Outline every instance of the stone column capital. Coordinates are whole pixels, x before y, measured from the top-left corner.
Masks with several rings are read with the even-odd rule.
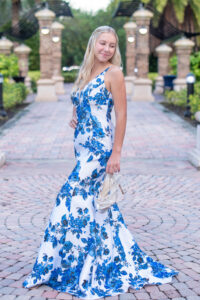
[[[155,48],[155,50],[158,56],[160,55],[164,55],[169,54],[172,52],[172,48],[165,44],[163,44],[159,45],[159,46]]]
[[[182,38],[178,40],[174,43],[174,45],[177,51],[178,50],[192,50],[192,49],[195,44],[194,42],[189,39],[185,38]]]
[[[56,30],[61,31],[65,28],[64,27],[61,23],[55,21],[54,23],[53,21],[51,28],[53,29],[51,30]]]
[[[55,13],[52,11],[46,8],[45,9],[39,10],[39,11],[35,13],[35,17],[40,21],[41,20],[52,21],[55,17]]]
[[[5,54],[10,54],[11,50],[12,46],[13,48],[13,43],[5,37],[2,37],[0,40],[0,53]]]
[[[149,24],[152,17],[153,17],[153,13],[150,11],[146,9],[142,8],[139,9],[133,13],[133,17],[135,21],[136,20],[137,25],[143,24],[141,25],[147,25]]]
[[[31,48],[23,44],[21,44],[21,45],[15,48],[14,49],[14,53],[15,51],[16,55],[27,54],[27,55],[31,52]]]
[[[135,31],[137,27],[136,23],[134,22],[128,22],[124,24],[123,27],[125,30],[126,31],[131,31],[129,30],[133,31],[131,30]]]

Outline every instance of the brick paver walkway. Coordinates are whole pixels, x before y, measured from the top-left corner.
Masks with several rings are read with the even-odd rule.
[[[124,202],[120,204],[124,218],[140,247],[153,258],[180,271],[179,276],[173,278],[173,283],[157,286],[147,286],[139,291],[130,289],[129,293],[115,297],[107,297],[106,299],[112,300],[152,299],[156,300],[163,299],[184,299],[193,300],[200,299],[200,224],[199,220],[200,196],[200,173],[187,160],[188,151],[195,146],[195,129],[164,108],[158,103],[134,103],[128,102],[128,119],[127,132],[124,145],[121,172],[129,178],[131,186]],[[75,164],[73,149],[73,130],[67,125],[71,114],[71,106],[69,98],[70,85],[67,85],[67,95],[55,103],[32,103],[4,126],[0,131],[0,149],[6,153],[7,162],[0,170],[0,268],[0,299],[8,300],[78,299],[65,293],[60,293],[45,285],[28,290],[21,287],[21,283],[32,268],[42,236],[57,194]]]

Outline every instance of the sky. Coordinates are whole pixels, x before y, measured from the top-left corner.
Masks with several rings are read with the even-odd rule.
[[[106,8],[110,2],[112,0],[70,0],[66,1],[69,2],[69,6],[76,9],[81,9],[83,11],[91,12],[95,13],[97,10]]]

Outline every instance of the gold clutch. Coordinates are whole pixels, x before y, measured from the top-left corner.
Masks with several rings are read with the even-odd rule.
[[[108,208],[115,203],[120,201],[121,200],[122,200],[124,193],[124,191],[120,183],[120,181],[121,175],[120,175],[117,173],[112,174],[106,173],[105,178],[103,183],[102,188],[96,200],[96,205],[98,210],[106,209]]]

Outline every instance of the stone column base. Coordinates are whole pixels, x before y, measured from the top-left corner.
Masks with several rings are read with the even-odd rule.
[[[163,78],[162,76],[158,76],[156,79],[155,88],[154,93],[157,94],[163,94],[164,90],[164,83]]]
[[[52,79],[55,83],[55,86],[56,94],[61,95],[65,94],[64,85],[64,78],[61,76],[53,76]]]
[[[187,84],[186,83],[186,79],[182,78],[178,78],[173,81],[174,86],[174,90],[176,91],[180,91],[182,89],[186,88]]]
[[[146,78],[136,78],[134,82],[134,87],[132,101],[146,101],[153,102],[154,100],[154,98],[152,94],[152,82],[150,79]]]
[[[5,153],[1,152],[0,153],[0,167],[3,166],[6,160]]]
[[[39,79],[37,82],[37,93],[35,101],[57,101],[57,98],[55,90],[55,85],[53,80],[51,79]]]
[[[195,149],[192,150],[189,154],[189,160],[195,167],[200,168],[200,149],[195,148]]]
[[[195,114],[195,118],[199,123],[200,121],[200,111],[197,111]]]
[[[25,79],[25,84],[28,89],[31,89],[31,81],[30,77],[27,76]]]
[[[125,78],[126,92],[127,96],[132,96],[133,94],[134,80],[137,78],[134,76],[126,76]]]

